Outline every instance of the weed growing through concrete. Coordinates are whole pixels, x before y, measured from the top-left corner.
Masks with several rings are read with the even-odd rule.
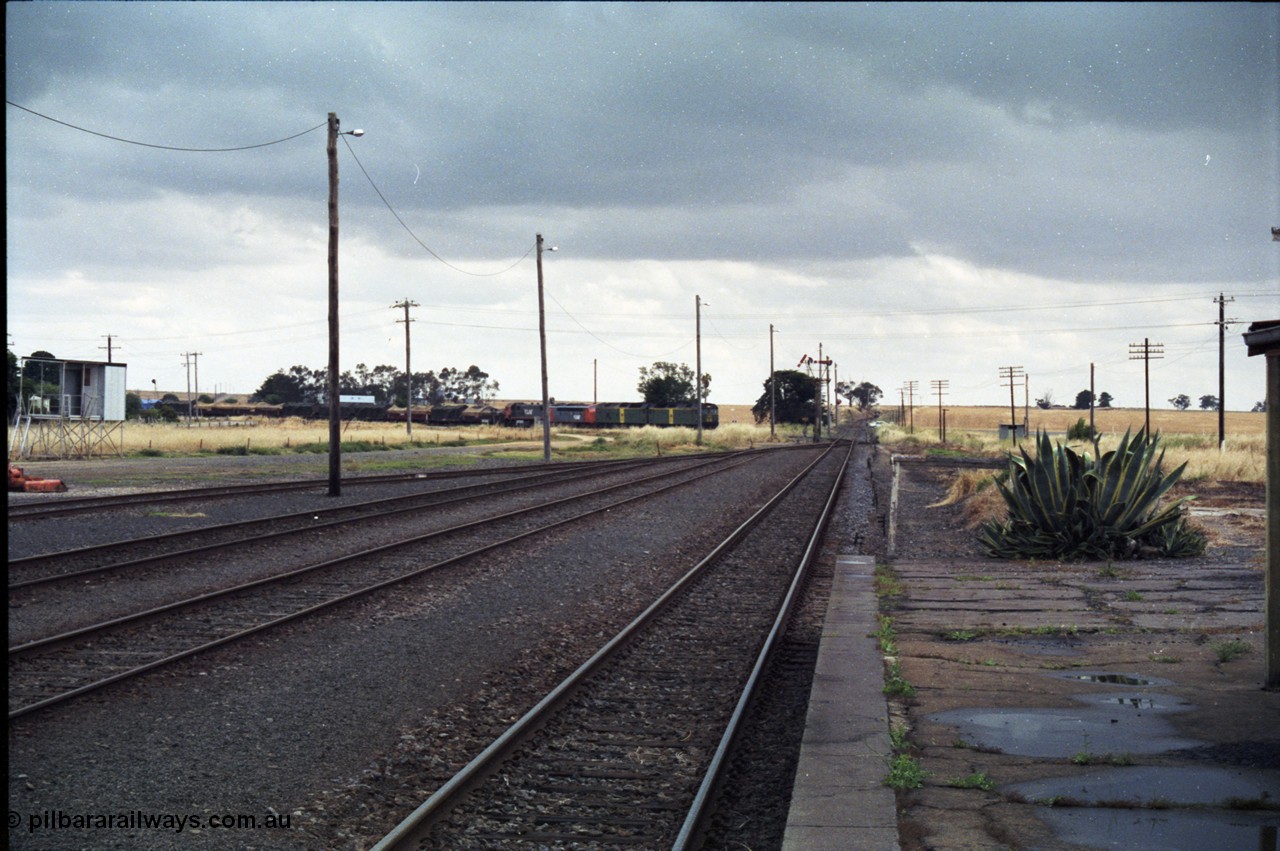
[[[1089,751],[1088,736],[1085,734],[1083,748],[1071,757],[1071,763],[1078,765],[1088,765],[1092,763],[1094,759],[1094,755]]]
[[[892,619],[884,615],[877,615],[878,629],[871,635],[877,639],[880,650],[887,655],[896,655],[895,634]]]
[[[901,672],[900,664],[895,660],[887,666],[885,678],[885,685],[882,690],[885,695],[893,697],[911,698],[915,696],[917,692],[916,688],[906,681]]]
[[[1109,559],[1104,567],[1099,568],[1098,572],[1098,576],[1104,578],[1118,578],[1122,579],[1127,578],[1131,575],[1131,571],[1115,567]]]
[[[904,588],[891,568],[886,565],[878,565],[875,569],[875,584],[877,596],[881,598],[903,596]]]
[[[946,781],[947,785],[954,788],[969,789],[978,789],[984,791],[989,791],[994,788],[995,784],[993,780],[984,772],[978,772],[962,777],[951,778]]]
[[[899,754],[891,761],[889,773],[882,783],[885,785],[896,790],[906,790],[920,788],[927,774],[918,760],[906,754]]]
[[[1249,645],[1245,642],[1239,639],[1227,639],[1229,640],[1218,641],[1211,644],[1211,648],[1215,653],[1219,662],[1224,663],[1230,662],[1249,651]]]
[[[897,752],[901,752],[910,749],[910,744],[907,740],[908,730],[905,724],[894,724],[890,730],[890,739],[893,750]]]

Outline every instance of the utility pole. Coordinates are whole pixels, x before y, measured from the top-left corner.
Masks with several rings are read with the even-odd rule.
[[[1029,434],[1029,374],[1024,375],[1024,418],[1023,422],[1024,428],[1024,433]]]
[[[700,295],[695,294],[695,346],[696,356],[695,379],[695,391],[697,399],[697,420],[696,445],[701,446],[703,441],[703,404],[700,329],[700,314],[701,304]]]
[[[1219,332],[1218,397],[1218,439],[1220,452],[1225,451],[1225,327],[1235,321],[1225,319],[1225,303],[1234,301],[1234,297],[1226,298],[1221,291],[1219,295],[1214,301],[1219,305],[1219,315],[1217,323]]]
[[[413,392],[412,375],[410,363],[410,324],[413,320],[409,316],[409,307],[417,307],[418,303],[406,298],[394,304],[390,308],[404,310],[404,319],[395,321],[405,323],[405,358],[407,413],[406,420],[408,440],[412,443]]]
[[[904,383],[904,388],[907,392],[908,402],[909,434],[914,434],[914,392],[918,385],[918,381],[914,380],[910,380]]]
[[[107,341],[107,346],[104,347],[100,346],[99,349],[105,348],[108,354],[108,363],[112,363],[113,350],[112,345],[113,335],[110,334],[104,335]]]
[[[771,322],[770,327],[770,391],[771,395],[770,404],[770,419],[771,441],[776,439],[776,374],[774,364],[774,336],[777,330]]]
[[[539,313],[539,329],[541,360],[541,380],[544,462],[551,462],[550,430],[549,418],[550,414],[546,342],[543,271],[542,272],[543,236],[539,233],[536,238],[538,301]],[[555,251],[555,246],[544,250]]]
[[[1135,360],[1140,359],[1144,361],[1145,401],[1145,431],[1149,439],[1151,434],[1150,425],[1150,394],[1149,365],[1151,360],[1163,358],[1163,343],[1150,343],[1149,338],[1144,338],[1143,344],[1129,343],[1129,360]]]
[[[328,495],[334,497],[341,496],[341,424],[340,419],[338,250],[339,236],[338,196],[339,176],[336,145],[340,124],[336,113],[330,112],[328,118],[326,151],[328,162],[329,194],[328,199],[328,328],[329,340],[327,385],[328,389],[329,445]],[[358,137],[363,135],[364,130],[357,129],[340,133]]]
[[[339,131],[339,120],[336,113],[328,113],[327,148],[329,186],[328,209],[329,228],[328,241],[328,330],[329,336],[327,385],[328,389],[329,443],[328,496],[337,497],[341,495],[341,449],[339,361],[338,260],[339,227],[338,196],[339,176],[336,144]]]
[[[817,384],[815,391],[815,443],[818,438],[824,422],[829,426],[830,422],[828,418],[830,407],[828,403],[829,381],[830,368],[833,362],[830,358],[823,355],[823,344],[819,343],[819,358],[813,362],[818,365]]]
[[[817,360],[818,374],[818,382],[815,397],[816,404],[815,409],[815,441],[817,440],[822,429],[825,411],[825,390],[823,344],[819,344],[819,356]]]
[[[199,412],[199,393],[198,366],[198,358],[202,353],[196,352],[192,354],[194,367],[195,385],[195,410],[198,416]]]
[[[832,367],[833,373],[831,387],[831,391],[834,398],[834,424],[838,428],[840,421],[839,413],[841,396],[839,391],[838,364],[833,362]]]
[[[940,440],[944,445],[946,442],[945,417],[944,415],[942,397],[948,393],[949,380],[931,380],[931,385],[938,399],[939,419],[939,430]]]
[[[182,354],[184,361],[184,367],[186,372],[187,396],[187,422],[190,428],[192,413],[191,370],[192,360],[191,360],[193,353],[187,352]]]
[[[1095,408],[1096,404],[1095,389],[1095,364],[1091,362],[1090,367],[1090,383],[1089,387],[1090,401],[1090,437],[1096,444],[1097,438],[1097,434],[1095,426]]]
[[[593,358],[593,404],[598,404],[598,359]]]
[[[1023,366],[1018,366],[1000,367],[1000,377],[1009,383],[1000,386],[1008,386],[1010,390],[1010,415],[1011,443],[1017,445],[1016,401],[1015,403],[1014,389],[1017,383],[1015,379],[1023,376]]]

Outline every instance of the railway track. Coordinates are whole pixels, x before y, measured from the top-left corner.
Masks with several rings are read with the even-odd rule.
[[[377,520],[498,498],[550,485],[588,480],[605,475],[616,475],[651,466],[652,462],[644,460],[594,465],[550,465],[533,472],[511,471],[497,480],[368,500],[331,508],[315,509],[158,534],[144,539],[129,539],[8,560],[9,590],[30,589],[128,569],[168,562],[198,567],[188,559],[213,553],[223,554],[236,547],[251,547],[299,536],[330,535]],[[733,453],[718,457],[736,457]],[[686,458],[678,464],[690,464]]]
[[[307,479],[165,490],[149,490],[132,493],[79,497],[43,497],[37,500],[10,502],[7,513],[9,522],[44,519],[86,513],[118,510],[129,507],[240,498],[253,495],[306,491],[324,492],[328,484],[316,479]],[[429,473],[422,472],[378,475],[351,476],[343,479],[343,486],[363,486],[408,483],[491,475],[512,470],[503,466],[476,469]],[[519,473],[532,473],[566,467],[563,462],[535,465],[520,465]],[[571,466],[599,468],[628,463],[624,461],[602,461],[576,462]]]
[[[9,647],[10,721],[109,685],[361,597],[610,509],[750,462],[752,458],[725,455],[673,467],[661,472],[552,501],[534,498],[533,504],[468,523],[413,536],[279,574]],[[429,541],[434,562],[422,566],[420,552]],[[534,522],[533,516],[550,512],[555,517]],[[440,542],[450,538],[447,556]]]
[[[831,447],[633,621],[443,785],[376,845],[376,849],[439,848],[693,848],[701,834],[740,722],[795,602],[816,552],[853,446],[845,444]]]

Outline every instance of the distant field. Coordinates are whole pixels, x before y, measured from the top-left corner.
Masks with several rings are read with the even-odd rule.
[[[720,422],[726,424],[755,424],[755,419],[751,412],[752,405],[718,405],[718,410],[720,418]]]
[[[1182,411],[1152,409],[1151,420],[1153,430],[1163,433],[1216,435],[1218,427],[1217,411],[1190,410]],[[997,430],[1000,424],[1009,422],[1009,407],[963,406],[947,406],[946,411],[948,429],[967,430]],[[1089,422],[1089,411],[1063,408],[1043,409],[1033,407],[1027,411],[1031,433],[1038,429],[1061,433],[1081,419]],[[1127,427],[1136,432],[1144,426],[1144,410],[1139,408],[1095,409],[1095,426],[1102,433],[1123,433]],[[1235,412],[1229,410],[1224,417],[1227,436],[1262,435],[1265,428],[1266,413]],[[722,405],[718,406],[722,424],[754,423],[750,405]],[[914,411],[914,428],[936,431],[938,427],[938,407],[917,405]],[[881,413],[888,420],[897,413],[896,407],[882,406]],[[1025,410],[1020,406],[1016,409],[1017,421],[1021,423]],[[841,406],[842,418],[849,416],[847,407]]]
[[[1152,429],[1163,434],[1192,434],[1217,435],[1218,415],[1216,411],[1188,410],[1184,411],[1152,409],[1151,414]],[[1006,407],[945,407],[948,430],[996,430],[1000,424],[1009,422],[1010,409]],[[1064,432],[1081,418],[1089,422],[1089,410],[1043,409],[1033,407],[1028,410],[1030,431]],[[1127,429],[1138,430],[1144,427],[1145,410],[1129,408],[1095,409],[1095,427],[1102,433],[1122,433]],[[1234,412],[1225,413],[1225,429],[1228,436],[1260,435],[1264,433],[1266,413]],[[926,429],[936,431],[938,427],[938,411],[936,407],[916,406],[914,413],[914,425],[917,430]],[[1020,406],[1016,410],[1018,423],[1022,421],[1024,409]],[[897,410],[885,408],[886,417]]]

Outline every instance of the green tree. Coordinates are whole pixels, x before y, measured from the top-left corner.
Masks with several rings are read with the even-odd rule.
[[[757,423],[767,420],[770,414],[771,404],[776,404],[776,421],[782,423],[808,424],[813,422],[815,405],[816,383],[815,378],[797,370],[782,370],[774,373],[764,384],[764,391],[751,410]],[[776,403],[774,401],[773,387],[776,383]]]
[[[1100,393],[1098,398],[1097,407],[1104,408],[1111,408],[1114,400],[1110,393],[1103,391],[1105,392]]]
[[[143,412],[141,396],[136,393],[128,392],[125,398],[125,412],[126,420],[135,419],[139,418]]]
[[[1072,407],[1078,410],[1086,410],[1090,407],[1093,400],[1093,394],[1087,389],[1079,392],[1077,395]]]
[[[865,411],[874,406],[882,396],[883,392],[879,387],[868,381],[863,381],[855,385],[853,382],[839,382],[837,386],[837,393],[848,401],[850,405],[856,405],[859,411]]]
[[[1173,397],[1168,400],[1173,407],[1180,411],[1185,410],[1190,407],[1191,401],[1190,397],[1185,394],[1180,394],[1174,397]]]
[[[1202,395],[1199,400],[1199,405],[1202,410],[1206,410],[1215,411],[1219,409],[1219,402],[1217,397],[1213,395]]]
[[[262,401],[272,404],[316,402],[323,396],[327,383],[327,370],[314,371],[304,366],[294,365],[286,371],[282,369],[269,376],[251,397],[252,401]]]
[[[636,388],[645,402],[663,407],[669,406],[694,405],[698,403],[695,386],[695,373],[688,365],[665,362],[656,362],[650,367],[640,367],[640,380]],[[709,395],[710,374],[703,374],[701,381],[702,400],[705,401]]]
[[[499,385],[497,381],[491,379],[489,374],[473,364],[464,372],[459,375],[459,382],[463,399],[478,402],[486,398],[490,398],[497,392]]]

